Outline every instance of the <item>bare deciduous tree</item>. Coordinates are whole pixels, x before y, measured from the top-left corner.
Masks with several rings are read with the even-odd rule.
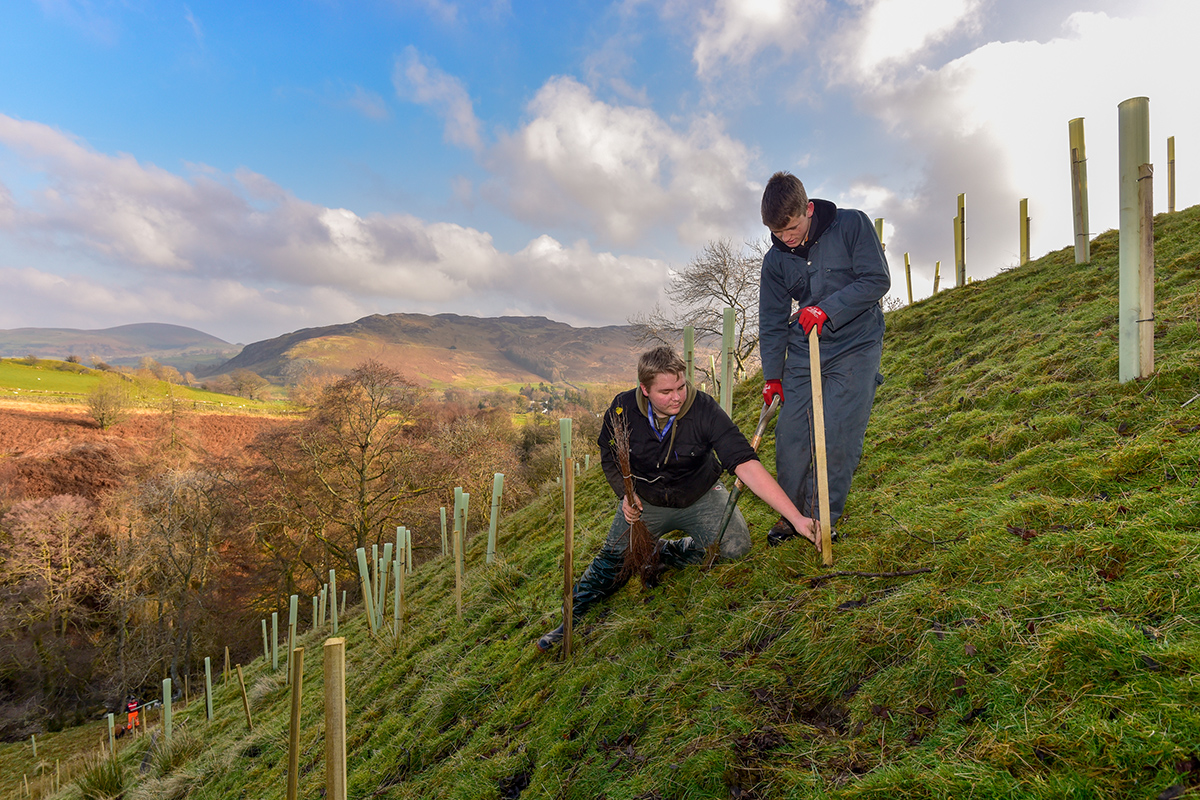
[[[107,372],[99,376],[99,383],[87,394],[87,402],[90,414],[103,431],[119,422],[125,417],[132,402],[130,389],[126,378],[118,373]]]
[[[710,240],[684,269],[673,274],[666,292],[675,307],[674,313],[667,313],[657,306],[650,312],[630,318],[640,342],[647,344],[666,344],[678,348],[685,326],[694,327],[697,346],[719,347],[723,333],[723,308],[732,307],[735,313],[734,367],[743,372],[756,361],[758,341],[758,301],[760,268],[766,245],[763,241],[751,242],[736,250],[730,239]],[[705,365],[697,361],[698,368],[706,372]]]
[[[308,569],[317,580],[325,553],[357,572],[356,548],[390,540],[405,503],[440,487],[426,466],[427,456],[409,433],[419,414],[420,390],[395,371],[371,360],[324,389],[309,419],[298,428],[260,441],[255,447],[269,465],[260,482],[262,496],[254,499],[256,524],[263,544],[275,551],[277,560]]]

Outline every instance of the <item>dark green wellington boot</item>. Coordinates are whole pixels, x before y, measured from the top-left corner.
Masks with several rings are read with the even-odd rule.
[[[590,607],[610,596],[622,587],[627,580],[619,575],[623,566],[623,555],[602,550],[588,566],[573,590],[573,622],[577,622]],[[564,625],[560,626],[542,636],[535,642],[539,650],[546,652],[562,641],[564,634]]]

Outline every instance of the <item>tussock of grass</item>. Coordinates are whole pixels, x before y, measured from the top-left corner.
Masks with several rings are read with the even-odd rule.
[[[557,488],[503,520],[498,564],[483,566],[484,535],[469,543],[464,622],[455,621],[452,560],[427,563],[408,582],[409,611],[402,637],[371,640],[359,615],[347,620],[350,797],[770,798],[1150,797],[1200,786],[1200,403],[1182,407],[1200,388],[1200,208],[1157,218],[1157,372],[1150,380],[1117,384],[1115,231],[1094,241],[1092,265],[1075,265],[1069,250],[889,314],[881,389],[836,552],[838,572],[930,571],[901,578],[833,577],[799,544],[768,550],[763,539],[773,515],[752,497],[742,503],[757,544],[744,561],[672,573],[652,594],[630,585],[579,624],[572,662],[538,654],[531,642],[560,621],[562,512]],[[217,689],[217,720],[207,726],[199,703],[184,715],[209,746],[189,762],[171,766],[190,799],[284,796],[289,691],[261,660],[249,667],[256,729],[247,734],[236,686]],[[303,796],[317,796],[323,785],[320,646],[325,632],[308,633],[300,784]],[[614,508],[610,489],[596,467],[578,481],[576,574],[601,544]],[[753,427],[759,387],[750,381],[736,392],[739,424]],[[768,436],[763,461],[774,461]]]

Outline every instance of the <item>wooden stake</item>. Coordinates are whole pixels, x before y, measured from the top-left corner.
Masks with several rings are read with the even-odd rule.
[[[225,660],[223,677],[223,681],[227,684],[230,678],[231,669],[230,668],[230,654],[229,647],[225,645]]]
[[[939,290],[940,276],[940,261],[935,261],[935,269],[933,283],[933,294],[937,294]]]
[[[1174,213],[1176,209],[1175,198],[1176,191],[1175,166],[1175,136],[1170,136],[1167,140],[1167,209],[1168,213]]]
[[[296,637],[298,609],[298,595],[292,594],[289,599],[289,617],[287,647],[287,662],[286,667],[288,680],[290,683],[291,667],[291,659]]]
[[[1069,121],[1069,141],[1071,164],[1071,182],[1075,247],[1075,263],[1090,263],[1090,248],[1086,156],[1083,118],[1076,118]]]
[[[683,356],[685,364],[685,380],[689,383],[694,383],[695,377],[694,326],[686,326],[684,329],[684,352]]]
[[[463,573],[465,578],[465,542],[467,537],[468,519],[469,519],[468,512],[470,493],[462,492],[462,499],[460,535],[461,539],[459,555],[462,562]]]
[[[573,544],[574,522],[574,477],[573,468],[566,471],[566,487],[564,516],[565,524],[564,553],[564,598],[563,603],[564,625],[564,634],[562,650],[563,659],[570,659],[573,625]]]
[[[241,665],[239,663],[236,668],[245,713],[249,731],[253,733],[253,726],[250,708]]]
[[[959,288],[967,284],[965,260],[965,193],[959,193],[958,198],[958,213],[955,219],[956,273],[956,284]]]
[[[272,670],[277,672],[278,666],[278,612],[272,612],[271,623],[271,652]]]
[[[829,498],[829,493],[821,371],[819,338],[815,325],[809,332],[810,366],[810,376],[812,396],[815,456],[818,488],[822,555],[824,566],[831,566],[833,562]]]
[[[346,740],[345,674],[345,638],[334,638],[326,641],[323,647],[325,703],[326,800],[347,800],[346,763],[347,759]]]
[[[733,308],[726,306],[723,310],[722,345],[722,363],[721,406],[731,418],[733,414],[733,392],[735,369],[734,358],[735,336],[735,313]]]
[[[184,678],[185,682],[184,691],[184,708],[186,708],[189,702],[189,675],[185,672]],[[265,626],[265,619],[264,624]],[[265,633],[265,627],[264,630]]]
[[[908,301],[908,305],[912,305],[913,301],[912,282],[911,275],[910,254],[905,251],[904,256]]]
[[[269,640],[267,628],[267,622],[265,618],[262,621],[262,636],[264,648],[264,661],[270,658],[270,653]],[[186,683],[185,685],[185,696],[186,694]]]
[[[874,221],[876,233],[881,246],[881,249],[886,250],[886,245],[884,242],[884,218],[876,218]]]
[[[334,568],[329,570],[329,581],[330,601],[332,605],[332,613],[331,618],[332,632],[335,636],[338,632],[339,622],[338,604],[336,584],[336,576]]]
[[[298,800],[300,724],[303,674],[304,647],[298,647],[293,650],[290,660],[292,666],[290,680],[292,688],[290,724],[289,751],[287,782],[287,800]]]

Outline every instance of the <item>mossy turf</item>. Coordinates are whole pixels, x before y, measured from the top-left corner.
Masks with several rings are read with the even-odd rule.
[[[1156,372],[1149,380],[1118,384],[1116,232],[1097,238],[1092,265],[1075,265],[1069,250],[889,314],[881,387],[831,572],[801,544],[765,547],[770,510],[750,496],[742,501],[757,544],[743,561],[675,572],[649,595],[632,584],[583,620],[570,661],[538,653],[532,640],[559,622],[563,516],[561,495],[553,490],[503,520],[499,564],[483,566],[484,535],[469,543],[464,621],[456,621],[451,560],[424,563],[409,582],[409,616],[399,641],[370,638],[360,614],[347,623],[350,797],[361,798],[1153,798],[1200,792],[1200,401],[1200,341],[1200,208],[1157,218]],[[139,783],[137,797],[284,797],[289,690],[260,660],[249,667],[256,730],[248,734],[235,686],[216,690],[217,720],[206,727],[200,703],[176,716],[207,743],[201,753]],[[323,786],[321,631],[306,635],[301,796],[318,797]],[[610,490],[596,466],[579,480],[576,507],[576,575],[600,545],[614,508]],[[746,431],[754,425],[761,382],[748,381],[736,393],[737,420]],[[896,578],[833,576],[832,572],[914,573]]]

